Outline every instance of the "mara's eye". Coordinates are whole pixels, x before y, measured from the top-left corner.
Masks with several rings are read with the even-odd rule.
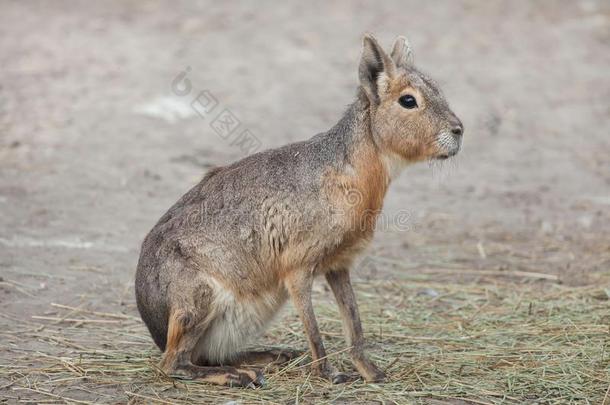
[[[416,99],[411,95],[407,94],[399,98],[399,102],[401,106],[408,109],[412,109],[417,107],[418,105]]]

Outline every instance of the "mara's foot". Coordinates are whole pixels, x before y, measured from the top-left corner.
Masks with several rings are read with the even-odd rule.
[[[349,374],[339,371],[332,366],[328,364],[321,367],[312,366],[312,374],[321,378],[329,381],[335,384],[340,384],[357,380],[357,375]]]
[[[238,357],[238,361],[233,364],[235,365],[252,365],[257,366],[278,365],[282,365],[300,357],[305,353],[305,351],[289,349],[274,348],[270,349],[257,351],[248,351],[240,353]]]
[[[376,368],[376,367],[372,370],[369,370],[365,373],[361,373],[361,374],[363,378],[366,382],[379,383],[384,382],[386,379],[386,374],[382,371]]]
[[[385,373],[381,370],[371,361],[364,354],[360,354],[353,357],[353,363],[359,373],[366,382],[373,382],[377,383],[382,382],[386,379]]]
[[[224,385],[232,387],[243,387],[254,388],[264,385],[265,380],[263,375],[259,370],[253,369],[246,369],[230,367],[207,367],[192,365],[184,365],[167,372],[167,375],[174,378],[192,380],[196,379],[218,385]]]

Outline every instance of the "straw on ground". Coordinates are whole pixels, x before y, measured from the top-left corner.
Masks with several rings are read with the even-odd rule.
[[[55,303],[50,312],[25,320],[13,319],[11,330],[0,331],[3,361],[0,367],[0,395],[9,402],[30,401],[53,403],[222,403],[233,400],[243,403],[349,403],[356,401],[367,403],[426,403],[433,400],[487,404],[504,403],[609,403],[610,371],[610,303],[607,291],[600,287],[565,287],[549,281],[533,281],[529,275],[515,275],[511,278],[485,274],[474,283],[451,284],[425,272],[414,277],[396,277],[388,280],[355,283],[369,343],[371,357],[386,370],[390,380],[384,384],[366,384],[361,381],[335,386],[311,376],[304,365],[311,360],[305,356],[282,368],[265,370],[267,385],[257,389],[235,389],[208,385],[194,381],[175,381],[163,375],[156,366],[160,356],[136,314],[107,313]],[[352,370],[341,330],[341,323],[328,291],[317,290],[316,309],[332,361],[341,369]],[[298,348],[306,348],[301,324],[289,305],[286,312],[265,337],[264,344]],[[24,348],[23,340],[37,342]]]

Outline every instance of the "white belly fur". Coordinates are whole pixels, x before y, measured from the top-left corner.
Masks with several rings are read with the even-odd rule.
[[[255,298],[248,300],[241,299],[237,300],[233,293],[213,280],[211,284],[215,292],[214,309],[214,316],[204,334],[199,340],[194,355],[194,359],[202,359],[211,364],[224,364],[234,358],[236,354],[255,338],[262,334],[270,322],[279,311],[287,299],[287,292],[282,286],[275,291],[268,291]]]

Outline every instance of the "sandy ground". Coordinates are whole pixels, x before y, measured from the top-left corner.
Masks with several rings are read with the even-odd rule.
[[[384,210],[391,224],[378,232],[367,262],[356,271],[359,277],[387,277],[393,271],[375,258],[393,258],[414,273],[420,269],[471,270],[546,273],[568,285],[589,285],[610,268],[610,76],[610,6],[605,1],[459,1],[425,2],[403,0],[378,2],[256,2],[179,2],[141,1],[84,2],[2,1],[0,9],[0,328],[11,328],[15,319],[55,314],[51,302],[85,307],[91,310],[136,314],[132,280],[142,238],[164,211],[211,167],[238,159],[248,152],[232,139],[222,139],[211,126],[215,113],[228,108],[265,149],[307,138],[334,125],[355,93],[361,34],[372,31],[388,48],[396,34],[409,36],[418,65],[438,81],[466,127],[463,153],[443,165],[411,166],[393,185]],[[189,104],[203,89],[219,103],[214,113],[198,115]],[[175,95],[171,82],[186,68],[192,89],[188,95]],[[21,341],[20,348],[44,348],[44,342]],[[391,226],[396,217],[407,218],[407,230]],[[0,361],[11,361],[8,353],[0,339]]]

